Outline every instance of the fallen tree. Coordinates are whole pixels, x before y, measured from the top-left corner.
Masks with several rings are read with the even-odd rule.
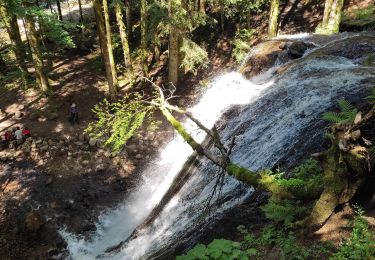
[[[218,131],[215,126],[210,130],[190,113],[176,106],[170,105],[169,100],[173,97],[173,93],[168,93],[168,97],[165,97],[163,89],[144,77],[144,79],[152,85],[154,92],[151,98],[144,98],[144,96],[138,95],[132,97],[128,96],[127,101],[113,105],[97,106],[94,111],[99,116],[99,121],[90,125],[87,131],[97,138],[107,137],[107,144],[120,148],[134,134],[144,121],[151,117],[154,110],[160,110],[166,119],[199,156],[204,156],[223,171],[236,179],[252,186],[269,192],[273,201],[286,199],[291,200],[316,201],[307,217],[297,222],[295,226],[302,226],[316,227],[322,225],[329,217],[337,206],[349,201],[369,174],[371,169],[371,161],[368,148],[372,143],[362,137],[360,129],[365,124],[373,117],[375,112],[374,108],[370,109],[364,116],[346,101],[340,101],[339,104],[342,111],[338,113],[328,113],[324,115],[325,119],[334,122],[327,133],[327,137],[331,140],[330,148],[325,151],[311,156],[318,160],[323,170],[323,181],[321,185],[314,181],[304,183],[303,188],[297,188],[286,185],[270,170],[264,170],[256,172],[234,163],[230,159],[232,149],[235,144],[235,137],[233,137],[229,145],[225,146],[222,142]],[[202,130],[206,133],[210,141],[219,152],[219,156],[213,154],[194,139],[172,113],[185,116],[192,121]],[[375,101],[375,94],[369,98]]]

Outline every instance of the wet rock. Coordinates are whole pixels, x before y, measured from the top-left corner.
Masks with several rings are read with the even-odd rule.
[[[138,153],[135,157],[135,159],[142,159],[143,157],[143,155],[139,154]]]
[[[302,41],[297,41],[290,44],[287,51],[290,56],[294,58],[298,58],[302,57],[307,50],[311,48],[315,47],[315,45],[310,43],[306,43]]]
[[[31,232],[35,232],[39,231],[42,226],[43,226],[45,222],[42,216],[38,213],[34,211],[30,212],[26,215],[25,223],[26,225],[26,229]]]
[[[97,229],[95,225],[91,223],[90,223],[83,225],[80,229],[81,232],[95,231]]]

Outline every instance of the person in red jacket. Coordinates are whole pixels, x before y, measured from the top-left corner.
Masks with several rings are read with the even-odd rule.
[[[22,130],[23,139],[24,138],[25,139],[31,136],[30,130],[26,127]]]

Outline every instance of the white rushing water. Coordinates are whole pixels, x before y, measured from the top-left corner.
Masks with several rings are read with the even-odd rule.
[[[310,142],[316,141],[321,113],[333,105],[336,100],[348,95],[354,95],[360,90],[359,83],[364,76],[364,72],[358,73],[354,64],[348,59],[336,57],[317,57],[290,64],[289,68],[281,75],[273,75],[274,68],[250,81],[237,72],[231,72],[216,78],[196,106],[191,109],[192,114],[209,128],[222,116],[218,123],[223,140],[227,143],[235,134],[237,142],[231,157],[232,161],[255,170],[273,166],[285,154],[294,152],[294,147],[300,142],[305,143],[300,138],[309,138]],[[217,168],[204,161],[197,165],[192,177],[188,180],[177,194],[173,196],[154,221],[140,232],[119,250],[112,253],[105,253],[105,250],[127,239],[138,225],[142,223],[161,199],[186,160],[193,151],[178,135],[162,151],[159,158],[152,162],[143,174],[144,181],[130,197],[116,208],[102,215],[97,226],[97,230],[90,240],[81,239],[65,231],[60,231],[68,244],[71,259],[141,259],[184,240],[188,240],[201,229],[212,219],[202,213],[215,182],[214,178]],[[215,197],[211,209],[212,215],[216,216],[240,203],[251,194],[252,189],[245,187],[235,180],[227,177],[220,196]],[[194,125],[186,121],[185,126],[199,142],[204,140],[204,134]],[[299,152],[295,151],[295,158]]]

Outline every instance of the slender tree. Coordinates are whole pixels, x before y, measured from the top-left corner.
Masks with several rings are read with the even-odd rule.
[[[25,21],[26,29],[28,32],[30,43],[30,47],[36,75],[37,82],[41,90],[46,93],[50,90],[48,79],[45,70],[41,51],[40,49],[38,35],[35,26],[35,21],[33,15],[28,11],[25,16]],[[33,7],[33,2],[24,1],[24,7],[27,8]]]
[[[115,10],[117,22],[119,29],[121,41],[122,42],[123,52],[125,67],[131,69],[131,64],[130,51],[128,42],[128,38],[127,36],[125,22],[124,24],[123,18],[121,2],[117,2],[119,1],[115,2]]]
[[[105,66],[106,76],[108,83],[108,89],[111,99],[116,99],[116,93],[118,84],[116,74],[115,67],[111,65],[110,55],[113,62],[113,57],[112,46],[108,47],[108,43],[111,43],[110,38],[106,32],[106,27],[103,15],[102,6],[101,0],[93,0],[93,6],[95,14],[95,18],[99,34],[99,39],[103,58]],[[108,7],[107,9],[107,16],[108,14]]]
[[[269,17],[269,23],[268,32],[268,36],[272,38],[273,37],[277,36],[278,30],[279,19],[280,11],[279,9],[280,5],[280,0],[272,0],[271,3]]]
[[[81,0],[78,0],[79,11],[80,17],[80,23],[83,23],[84,22],[83,13]]]
[[[327,34],[338,33],[339,31],[339,27],[341,22],[343,5],[344,5],[344,0],[326,0],[325,2],[325,6],[323,18],[322,22],[318,28],[317,32],[321,32]]]
[[[179,49],[180,35],[179,30],[176,25],[172,22],[169,26],[169,49],[168,78],[168,82],[173,84],[176,85],[178,84],[179,64],[180,64],[179,59]],[[177,9],[180,4],[180,0],[169,0],[168,11],[170,19],[172,19],[175,14]]]
[[[131,40],[133,36],[132,35],[132,31],[133,27],[132,22],[132,13],[131,4],[131,0],[125,0],[126,12],[126,26],[128,39]]]
[[[61,6],[60,0],[56,0],[56,2],[58,13],[58,18],[61,22],[63,19],[63,18]]]
[[[146,31],[147,11],[147,0],[140,0],[140,13],[141,19],[140,23],[141,31],[141,59],[143,71],[144,75],[147,75],[148,71],[147,56],[147,40]]]
[[[22,41],[18,24],[16,15],[11,13],[6,5],[2,6],[0,6],[0,14],[5,25],[10,39],[12,44],[12,50],[14,51],[18,65],[19,69],[21,70],[23,75],[26,79],[28,75],[28,72],[25,60],[26,55],[24,47]]]

